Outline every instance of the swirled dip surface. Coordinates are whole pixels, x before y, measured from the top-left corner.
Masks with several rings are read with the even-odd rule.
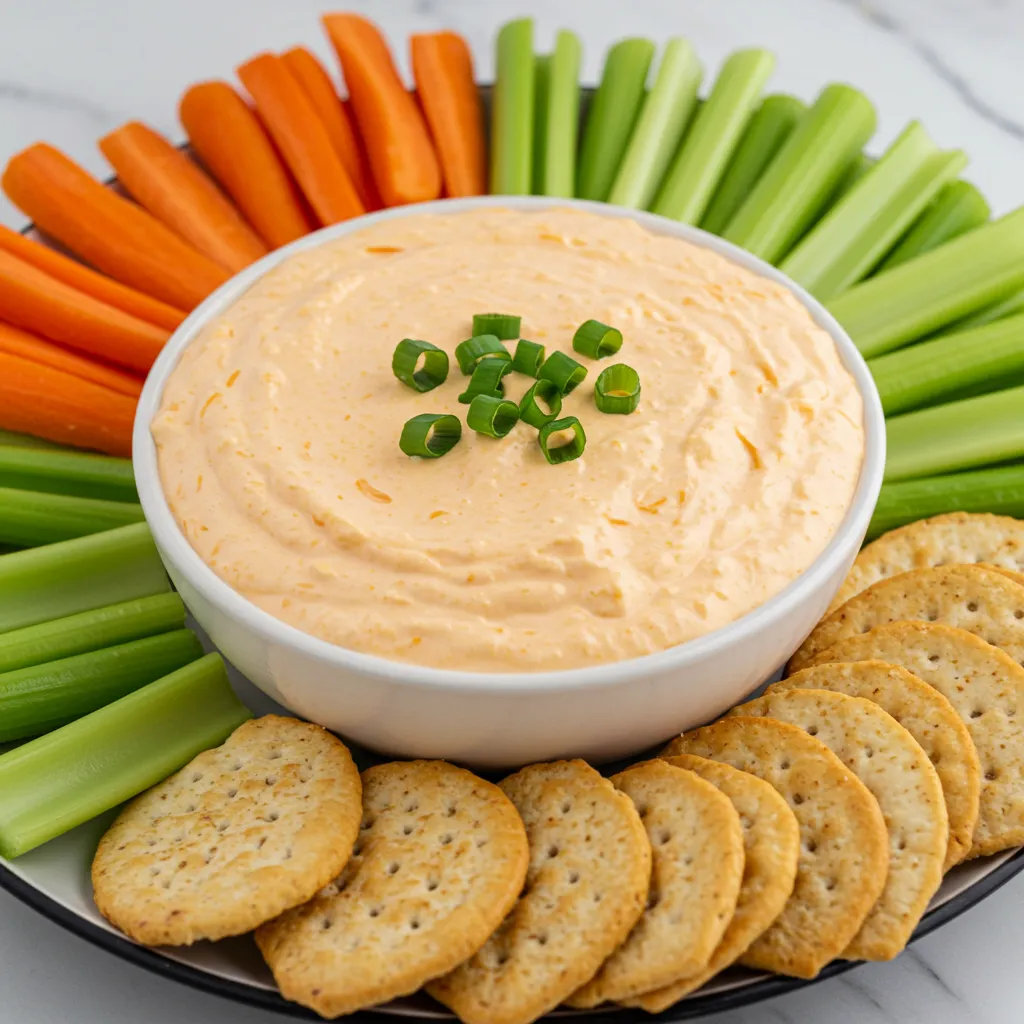
[[[573,210],[522,212],[492,208],[444,216],[420,214],[387,221],[287,259],[200,332],[169,379],[153,430],[164,489],[181,528],[199,555],[230,586],[273,615],[340,646],[401,661],[460,670],[537,671],[599,664],[659,651],[726,625],[771,597],[808,567],[834,534],[852,500],[863,454],[862,401],[832,342],[789,291],[703,248],[649,232],[632,222]],[[523,315],[522,336],[570,353],[574,328],[591,317],[621,328],[626,340],[618,355],[600,364],[583,358],[589,377],[564,402],[562,415],[578,415],[588,435],[586,454],[576,462],[549,466],[537,446],[537,431],[521,423],[502,441],[464,431],[460,445],[437,461],[408,458],[397,446],[403,423],[421,412],[466,414],[456,398],[466,386],[452,353],[470,333],[472,314],[492,310]],[[447,384],[421,395],[396,381],[389,362],[403,337],[429,339],[452,356]],[[642,403],[633,415],[604,415],[594,406],[593,385],[600,368],[620,360],[642,377]],[[532,380],[510,374],[505,391],[517,401]]]

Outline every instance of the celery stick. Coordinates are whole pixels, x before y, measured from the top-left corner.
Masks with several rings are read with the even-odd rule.
[[[0,430],[0,445],[14,447],[23,447],[40,451],[44,450],[61,451],[74,451],[65,446],[26,434],[18,433],[4,430]]]
[[[870,358],[889,352],[1011,295],[1024,286],[1024,207],[858,284],[831,301],[828,308],[853,339],[865,357]]]
[[[874,359],[869,364],[887,416],[953,399],[965,390],[992,380],[1011,379],[1024,372],[1024,313],[986,326],[943,336]]]
[[[775,56],[766,50],[753,49],[734,52],[727,58],[707,100],[695,119],[660,188],[652,209],[655,213],[692,224],[700,221],[754,111],[764,86],[774,67]]]
[[[131,460],[93,454],[32,449],[22,446],[0,445],[0,488],[11,488],[125,502],[138,502]]]
[[[176,593],[165,593],[108,606],[0,634],[0,673],[70,657],[182,628],[185,621],[185,606]]]
[[[493,96],[491,150],[491,193],[496,194],[527,194],[531,193],[534,102],[534,88],[533,21],[527,17],[506,23],[498,32],[496,79]]]
[[[222,658],[213,653],[43,737],[28,742],[0,756],[0,854],[12,859],[137,795],[181,768],[199,753],[219,744],[251,715],[230,689]]]
[[[887,420],[887,458],[884,480],[900,480],[946,473],[983,466],[1024,456],[1024,387],[1011,389],[904,414]]]
[[[551,56],[539,54],[534,58],[534,100],[535,108],[533,126],[534,135],[532,153],[533,160],[532,181],[532,191],[536,194],[542,194],[541,185],[544,175],[545,149],[547,131],[548,97],[550,77]]]
[[[970,316],[958,321],[952,326],[951,330],[959,331],[972,327],[981,326],[1016,314],[1024,311],[1024,290],[1012,294],[999,302],[984,308]]]
[[[180,629],[103,649],[0,674],[0,743],[35,736],[62,726],[104,706],[202,657],[203,649],[194,633],[187,629]]]
[[[129,502],[77,497],[0,487],[0,542],[25,547],[45,545],[144,521],[141,505]]]
[[[990,208],[981,193],[969,182],[958,180],[946,185],[933,202],[922,214],[900,242],[880,265],[879,269],[884,270],[903,263],[983,224],[990,218]]]
[[[859,281],[878,263],[943,186],[957,175],[967,163],[966,155],[959,151],[940,153],[919,122],[911,122],[881,158],[817,224],[779,265],[781,269],[820,300],[825,301]]]
[[[600,84],[593,99],[584,130],[578,168],[577,196],[599,202],[607,199],[640,110],[644,96],[647,77],[656,46],[647,39],[626,39],[612,47],[607,54]]]
[[[668,165],[682,138],[695,106],[702,73],[702,68],[691,45],[684,38],[676,37],[667,42],[653,86],[645,99],[608,197],[609,203],[646,210],[653,198]]]
[[[14,629],[132,599],[167,592],[170,586],[148,527],[140,523],[77,539],[0,556],[0,632]]]
[[[579,38],[572,32],[560,30],[556,37],[555,50],[549,58],[538,58],[536,84],[537,125],[534,190],[537,194],[570,198],[574,195],[580,95],[579,80],[581,49]]]
[[[887,531],[917,520],[955,511],[982,512],[1024,518],[1024,465],[1012,465],[966,472],[883,484],[867,536],[870,540]]]
[[[723,233],[724,237],[772,263],[779,261],[815,220],[849,166],[874,131],[876,121],[874,108],[863,94],[849,86],[834,84],[827,87],[800,121]]]
[[[765,98],[759,109],[750,120],[700,223],[703,229],[716,234],[722,232],[795,127],[807,108],[801,99],[785,94],[775,94]]]

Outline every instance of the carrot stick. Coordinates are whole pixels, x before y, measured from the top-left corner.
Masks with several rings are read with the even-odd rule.
[[[74,289],[5,251],[0,251],[0,319],[85,352],[142,372],[148,371],[169,336],[167,331],[132,316]]]
[[[6,251],[64,283],[125,312],[170,331],[176,329],[186,317],[186,313],[108,278],[71,258],[26,236],[0,225],[0,250]]]
[[[281,58],[265,52],[236,68],[239,77],[254,100],[259,114],[318,218],[325,225],[349,219],[365,212],[351,178],[333,146],[329,135],[307,95]]]
[[[236,273],[268,253],[267,248],[230,201],[206,174],[183,153],[164,138],[140,122],[127,123],[101,139],[98,147],[116,171],[120,184],[148,211],[229,272]]]
[[[128,285],[182,309],[190,310],[227,279],[227,273],[142,209],[101,184],[61,152],[44,143],[36,143],[10,159],[2,178],[2,187],[13,202],[42,229],[97,268]]]
[[[0,351],[0,428],[41,437],[51,441],[104,452],[111,455],[131,457],[131,437],[136,405],[135,399],[45,365]]]
[[[190,86],[179,103],[179,118],[187,133],[192,148],[268,245],[276,249],[310,232],[315,226],[304,212],[297,188],[255,113],[230,85],[221,81],[209,81]]]
[[[429,34],[412,35],[410,42],[413,73],[421,103],[438,152],[447,195],[453,197],[486,194],[486,156],[483,128],[483,114],[473,70],[471,53],[463,37],[448,31]]]
[[[324,67],[310,50],[302,46],[296,46],[280,54],[281,58],[306,94],[327,131],[333,146],[345,167],[366,210],[379,209],[381,205],[365,154],[356,135],[349,116]]]
[[[416,102],[399,77],[386,42],[374,24],[355,14],[340,13],[323,16],[321,20],[340,61],[361,136],[366,146],[375,182],[385,205],[392,206],[435,199],[440,195],[442,184],[441,171],[425,120]]]
[[[141,379],[121,370],[81,356],[47,340],[0,321],[0,353],[5,353],[42,364],[102,386],[118,393],[137,398],[141,393],[143,383]]]

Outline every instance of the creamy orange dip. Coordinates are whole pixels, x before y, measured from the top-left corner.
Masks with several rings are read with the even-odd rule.
[[[176,519],[198,554],[231,587],[274,616],[337,645],[399,661],[458,670],[538,671],[600,664],[660,651],[728,624],[775,594],[807,568],[835,533],[853,497],[863,454],[862,401],[831,340],[790,291],[698,246],[649,232],[631,221],[571,210],[523,212],[491,208],[444,216],[414,215],[379,224],[286,259],[198,335],[171,374],[153,427],[163,485]],[[439,460],[410,459],[397,446],[402,425],[418,413],[453,413],[466,423],[455,345],[470,335],[472,314],[489,310],[523,315],[522,336],[575,356],[590,370],[584,383],[564,400],[562,415],[578,415],[589,439],[583,458],[557,466],[544,462],[535,429],[521,423],[501,441],[464,429],[461,444]],[[404,337],[430,340],[452,357],[447,383],[420,395],[393,377],[391,354]],[[643,399],[633,415],[604,415],[594,406],[593,385],[600,368],[621,360],[638,370]],[[591,317],[620,328],[626,341],[618,355],[600,364],[571,352],[573,330]],[[507,395],[518,400],[532,380],[514,373],[505,378]]]

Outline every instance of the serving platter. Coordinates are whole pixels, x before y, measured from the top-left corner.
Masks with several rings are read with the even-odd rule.
[[[0,888],[62,927],[123,960],[205,992],[299,1020],[319,1020],[319,1016],[281,997],[250,936],[213,943],[201,942],[191,947],[153,949],[137,944],[116,930],[101,916],[93,903],[89,869],[96,843],[117,812],[112,811],[11,862],[0,857]],[[584,1022],[592,1020],[626,1022],[651,1020],[682,1021],[752,1004],[840,975],[861,965],[853,961],[833,961],[812,982],[732,967],[697,992],[655,1018],[641,1010],[613,1008],[590,1011],[559,1010],[549,1016]],[[1024,847],[961,864],[948,873],[910,941],[914,941],[955,920],[962,913],[984,900],[1024,869]],[[379,1020],[384,1017],[453,1021],[454,1015],[425,996],[413,996],[353,1015],[361,1020]],[[288,714],[229,665],[229,676],[238,695],[255,714],[276,713]],[[383,759],[354,747],[352,752],[361,770]],[[192,619],[187,623],[200,636],[207,651],[217,649]],[[581,116],[585,117],[592,90],[583,90]],[[480,88],[486,106],[489,101],[490,87]],[[609,773],[624,765],[620,764],[604,766]],[[30,226],[25,233],[40,239]],[[107,186],[119,189],[113,179]]]

